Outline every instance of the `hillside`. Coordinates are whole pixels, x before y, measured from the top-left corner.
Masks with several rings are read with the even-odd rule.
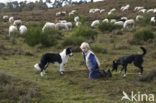
[[[106,1],[60,8],[44,11],[34,11],[28,12],[28,11],[16,13],[10,13],[0,14],[0,103],[132,103],[132,101],[126,100],[121,101],[124,91],[131,97],[132,92],[137,95],[138,99],[141,94],[153,94],[155,99],[153,103],[156,101],[156,68],[156,24],[150,23],[150,18],[155,15],[154,13],[148,14],[144,14],[133,11],[135,6],[143,6],[147,9],[156,8],[156,0],[104,0]],[[118,59],[119,57],[132,54],[142,54],[141,45],[148,50],[144,57],[144,64],[143,62],[144,72],[142,76],[138,75],[139,70],[133,63],[128,65],[126,78],[123,78],[124,72],[118,73],[123,66],[119,66],[118,71],[112,72],[113,76],[112,78],[103,78],[90,80],[88,77],[88,72],[83,62],[82,54],[79,48],[82,41],[87,41],[98,58],[101,64],[101,69],[108,70],[108,69],[112,70],[112,65],[113,61]],[[74,56],[71,57],[65,67],[65,71],[63,76],[60,76],[59,71],[59,67],[50,64],[47,69],[44,77],[40,77],[40,71],[38,71],[34,68],[34,64],[39,63],[41,56],[45,53],[58,53],[68,46],[72,46]],[[98,28],[91,28],[90,25],[92,21],[97,19],[102,20],[106,18],[108,11],[113,8],[117,9],[115,13],[118,17],[126,16],[126,17],[135,19],[138,14],[145,16],[145,19],[139,22],[135,21],[135,27],[128,29],[119,28],[111,29],[111,25],[106,25],[110,30],[102,31]],[[48,21],[56,23],[58,20],[71,19],[67,14],[73,10],[77,10],[79,16],[85,18],[83,26],[77,27],[73,26],[72,30],[67,31],[59,30],[43,33],[41,31],[42,26],[43,28],[44,23]],[[11,23],[2,21],[3,14],[4,15],[14,16],[15,19],[21,19],[28,28],[28,32],[21,36],[19,33],[8,36],[8,29]],[[98,13],[90,14],[87,12],[92,8],[98,8],[107,10],[102,14]],[[121,6],[124,6],[130,3],[130,10],[123,12],[119,10]],[[60,11],[66,11],[67,15],[63,16],[56,16],[56,12]],[[149,99],[143,98],[143,101],[133,101],[136,103],[150,103]],[[49,41],[57,41],[52,45],[45,45]],[[34,46],[28,43],[37,42]],[[94,39],[89,36],[96,34]],[[84,33],[85,37],[78,36]],[[72,22],[74,24],[73,19]]]

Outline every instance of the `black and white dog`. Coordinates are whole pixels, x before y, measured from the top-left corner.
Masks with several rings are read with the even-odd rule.
[[[146,53],[146,49],[143,47],[139,47],[142,49],[143,53],[144,54],[134,54],[126,56],[124,56],[115,61],[113,61],[112,70],[112,71],[116,70],[117,72],[118,65],[122,65],[123,67],[120,72],[121,73],[123,69],[125,72],[123,77],[126,77],[127,67],[127,65],[133,62],[135,66],[139,68],[140,69],[140,73],[138,74],[142,74],[143,73],[143,69],[142,65],[143,61],[143,57]]]
[[[60,74],[62,75],[64,71],[64,63],[65,65],[68,61],[68,58],[72,56],[73,56],[71,48],[67,48],[65,49],[60,53],[47,53],[42,56],[40,62],[40,64],[35,64],[34,66],[37,70],[41,70],[41,71],[40,75],[43,76],[44,76],[46,68],[47,68],[49,63],[52,63],[60,66]]]

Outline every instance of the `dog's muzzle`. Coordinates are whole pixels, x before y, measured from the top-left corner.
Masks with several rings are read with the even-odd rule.
[[[71,57],[74,55],[71,53],[68,55]]]

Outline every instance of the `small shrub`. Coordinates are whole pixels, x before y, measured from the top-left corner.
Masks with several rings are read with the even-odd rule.
[[[55,45],[57,42],[57,35],[59,35],[58,31],[53,29],[48,29],[50,28],[46,29],[45,30],[42,34],[41,32],[40,41],[43,46],[47,46],[46,47]]]
[[[79,36],[81,36],[87,39],[93,39],[94,40],[97,35],[97,32],[89,27],[87,26],[79,26],[73,30],[72,35]]]
[[[27,33],[26,31],[24,38],[25,36],[25,42],[30,46],[34,46],[38,44],[39,43],[40,43],[41,29],[40,27],[37,27],[33,28],[28,29]]]
[[[114,14],[111,14],[106,17],[106,18],[110,20],[111,19],[120,19],[120,17]]]
[[[80,16],[80,21],[83,25],[87,20],[85,16]]]
[[[101,53],[107,53],[107,49],[105,49],[102,45],[98,44],[93,44],[95,45],[91,45],[91,49],[92,48],[94,52]]]
[[[152,80],[156,80],[156,69],[152,69],[152,70],[145,74],[140,78],[140,81],[149,82],[154,81]]]
[[[150,22],[150,16],[146,15],[144,15],[142,19],[138,21],[137,22],[137,23],[142,24],[149,24]]]
[[[150,29],[146,28],[142,29],[141,29],[135,32],[133,36],[133,37],[135,40],[139,40],[146,41],[150,39],[154,39],[154,34]]]
[[[74,36],[70,36],[70,37],[65,38],[63,42],[62,43],[63,46],[78,46],[83,42],[85,41],[85,38],[80,36],[78,37]]]
[[[100,30],[100,31],[104,32],[105,31],[111,31],[115,29],[121,29],[122,27],[123,26],[116,25],[112,23],[107,23],[101,22],[103,23],[100,23],[98,27]]]

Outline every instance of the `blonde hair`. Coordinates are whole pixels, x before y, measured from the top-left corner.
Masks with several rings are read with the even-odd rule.
[[[87,47],[89,50],[90,47],[88,43],[87,42],[83,42],[80,47],[81,49],[85,47]]]

